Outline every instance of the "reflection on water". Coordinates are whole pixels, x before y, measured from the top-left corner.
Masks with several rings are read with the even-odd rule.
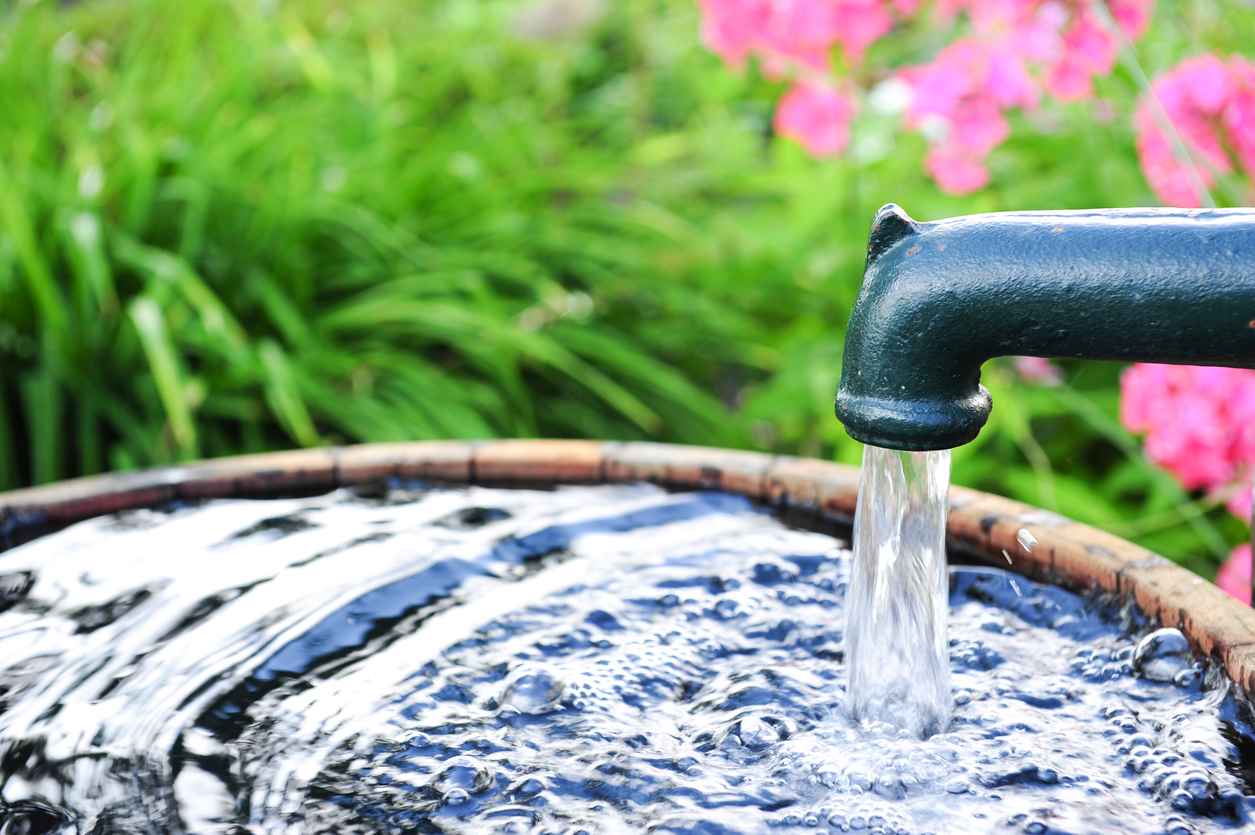
[[[1134,655],[1141,629],[1070,594],[993,571],[959,570],[951,577],[949,658],[955,708],[949,728],[924,741],[886,724],[855,725],[846,715],[843,623],[851,556],[842,542],[818,533],[790,530],[743,499],[715,493],[669,494],[648,486],[566,488],[553,492],[482,489],[430,490],[402,484],[386,491],[287,500],[228,501],[93,520],[0,555],[0,832],[154,833],[631,832],[758,832],[767,828],[878,831],[1208,831],[1246,821],[1252,746],[1247,712],[1221,684],[1210,687],[1170,634],[1154,636]]]

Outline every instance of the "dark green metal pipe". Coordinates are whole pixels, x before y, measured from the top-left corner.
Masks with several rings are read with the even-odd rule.
[[[893,203],[878,211],[871,230],[863,284],[850,320],[835,411],[852,437],[886,448],[917,450],[952,448],[975,438],[992,408],[989,394],[980,384],[980,365],[993,357],[1013,355],[1255,367],[1255,210],[1136,209],[985,214],[924,223],[914,221]]]

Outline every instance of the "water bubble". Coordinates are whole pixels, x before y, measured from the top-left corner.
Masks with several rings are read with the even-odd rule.
[[[442,805],[447,806],[460,806],[468,802],[470,798],[469,794],[465,789],[457,788],[451,788],[443,793],[442,798]]]
[[[1190,667],[1179,671],[1172,677],[1173,684],[1179,687],[1189,689],[1196,687],[1202,681],[1202,675],[1200,670],[1196,666],[1192,665]]]
[[[1179,673],[1190,668],[1193,662],[1189,642],[1180,630],[1173,628],[1161,628],[1150,633],[1140,640],[1133,654],[1132,666],[1135,673],[1144,679],[1160,682],[1172,682]]]
[[[536,796],[543,792],[546,787],[544,783],[538,779],[534,778],[527,778],[509,787],[507,791],[507,796],[517,800],[527,800]]]
[[[467,757],[459,757],[452,759],[436,778],[434,785],[437,790],[443,793],[447,800],[450,793],[460,790],[474,795],[484,791],[493,784],[492,772],[474,759]]]
[[[523,714],[540,714],[556,709],[565,687],[561,681],[544,671],[523,671],[516,673],[510,677],[498,700],[501,708],[508,708]]]
[[[776,725],[758,716],[748,716],[739,720],[733,727],[733,732],[744,746],[752,750],[761,750],[777,742],[782,738],[781,733]]]

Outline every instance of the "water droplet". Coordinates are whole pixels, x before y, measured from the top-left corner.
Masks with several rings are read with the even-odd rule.
[[[873,788],[876,794],[887,799],[898,800],[902,799],[906,794],[905,789],[896,775],[890,774],[878,776]]]
[[[458,757],[453,759],[437,777],[434,784],[436,789],[442,792],[447,801],[451,793],[461,790],[465,793],[479,793],[487,789],[493,782],[492,772],[476,760],[469,757]]]
[[[1133,654],[1132,667],[1138,676],[1152,681],[1165,682],[1172,682],[1177,675],[1184,670],[1189,669],[1193,661],[1189,642],[1180,630],[1173,628],[1161,628],[1150,633],[1140,640]]]
[[[1038,541],[1034,535],[1027,528],[1022,528],[1018,530],[1016,538],[1018,543],[1023,550],[1030,553]]]
[[[738,721],[732,730],[744,746],[753,750],[761,750],[781,740],[781,733],[775,725],[757,716],[748,716]]]
[[[508,708],[524,714],[538,714],[550,711],[556,708],[564,688],[563,683],[548,673],[541,671],[521,671],[510,677],[499,699],[501,708]]]

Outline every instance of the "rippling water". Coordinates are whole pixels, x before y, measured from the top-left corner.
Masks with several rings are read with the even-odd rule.
[[[994,570],[962,569],[951,573],[949,665],[955,698],[949,729],[923,741],[888,724],[847,719],[844,613],[851,556],[839,539],[785,527],[743,499],[716,493],[670,494],[645,486],[568,488],[550,492],[483,489],[431,490],[402,485],[385,491],[288,500],[230,501],[95,519],[0,555],[0,833],[133,833],[672,832],[711,833],[804,829],[879,832],[1201,832],[1244,825],[1250,808],[1255,757],[1247,709],[1191,659],[1177,632],[1146,633],[1136,618]]]

